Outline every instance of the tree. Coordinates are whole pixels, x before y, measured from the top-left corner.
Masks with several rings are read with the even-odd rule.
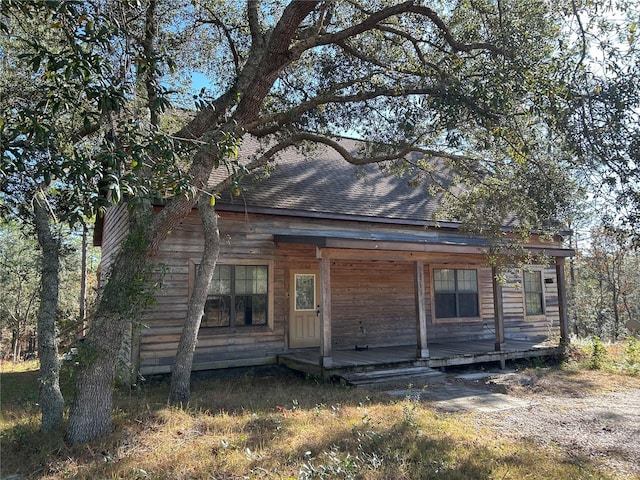
[[[598,201],[597,208],[605,218],[605,224],[615,229],[624,229],[632,238],[634,247],[640,246],[640,189],[640,171],[638,167],[640,160],[640,125],[637,118],[640,107],[640,44],[638,38],[638,21],[640,10],[636,1],[606,2],[593,8],[586,3],[579,9],[576,2],[572,2],[575,13],[575,31],[579,39],[576,49],[579,61],[566,78],[571,82],[571,89],[566,102],[559,103],[558,119],[560,128],[566,133],[570,149],[575,154],[577,177],[587,186]]]
[[[60,82],[67,70],[84,105],[77,113],[81,128],[103,132],[91,156],[66,155],[66,168],[57,171],[71,186],[92,185],[100,178],[98,200],[75,204],[90,208],[119,199],[123,190],[129,192],[130,232],[113,263],[83,349],[67,436],[70,442],[88,441],[110,431],[111,395],[117,354],[130,321],[144,308],[151,257],[166,236],[195,206],[214,169],[226,165],[234,174],[265,165],[286,148],[309,148],[320,143],[335,149],[351,164],[382,163],[388,171],[409,170],[419,179],[430,174],[431,158],[446,158],[472,193],[458,198],[480,206],[461,218],[472,224],[476,216],[485,214],[497,224],[505,212],[523,219],[522,234],[533,228],[555,228],[571,193],[566,154],[557,158],[548,145],[565,146],[556,102],[569,98],[567,75],[579,60],[574,49],[558,50],[562,20],[572,13],[571,2],[510,1],[444,2],[433,8],[419,1],[288,2],[248,0],[246,4],[211,1],[185,4],[165,0],[113,3],[106,0],[80,8],[72,2],[46,2],[42,8],[55,4],[66,25],[59,54],[37,48],[24,59],[37,71],[47,59],[44,75]],[[212,86],[196,96],[197,113],[180,115],[168,110],[169,84],[190,70],[201,70],[210,76]],[[263,141],[264,151],[250,159],[234,159],[239,145],[247,133]],[[346,133],[371,141],[356,158],[341,148],[334,138]],[[98,74],[98,86],[73,73],[79,56],[85,71]],[[21,157],[21,133],[8,136],[13,157]],[[164,209],[153,215],[150,201],[161,193]],[[41,123],[16,121],[25,132],[37,132]],[[193,296],[189,312],[201,312],[201,296]],[[407,159],[410,152],[422,153],[421,161]],[[50,98],[65,104],[51,87]],[[505,209],[504,199],[518,198]],[[50,131],[61,132],[55,124]]]
[[[578,299],[575,303],[577,321],[576,328],[579,336],[597,336],[603,339],[619,340],[624,334],[626,321],[637,318],[640,311],[640,284],[638,280],[638,254],[631,246],[634,238],[623,230],[616,230],[602,225],[591,230],[589,246],[581,253],[578,271],[578,281],[575,288]]]
[[[60,261],[60,238],[54,235],[51,228],[46,195],[41,189],[36,192],[33,209],[35,228],[38,240],[42,253],[42,260],[40,297],[40,305],[38,315],[38,347],[40,362],[40,398],[42,417],[42,430],[46,432],[61,427],[64,407],[64,401],[59,384],[59,362],[55,328],[58,305],[58,296]]]
[[[20,360],[22,344],[26,338],[35,332],[36,317],[39,301],[38,278],[40,267],[40,260],[35,243],[24,236],[15,222],[11,223],[2,222],[0,233],[0,281],[3,293],[0,297],[0,313],[2,320],[3,338],[8,330],[10,334],[10,351],[14,362]]]

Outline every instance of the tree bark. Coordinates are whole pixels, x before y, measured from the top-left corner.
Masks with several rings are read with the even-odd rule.
[[[193,358],[197,342],[198,333],[208,293],[220,250],[220,238],[218,226],[217,215],[213,206],[209,204],[209,196],[203,195],[200,199],[198,207],[204,230],[204,248],[201,262],[197,269],[193,291],[190,298],[186,319],[182,331],[172,371],[170,389],[169,402],[177,406],[188,402],[190,395],[190,380]]]
[[[78,358],[79,365],[75,380],[76,394],[70,413],[66,439],[69,443],[81,443],[90,441],[109,433],[111,429],[112,393],[120,351],[125,330],[130,323],[138,318],[150,294],[147,289],[146,278],[148,271],[149,238],[148,238],[151,210],[143,207],[132,210],[130,233],[113,263],[90,330],[79,350]]]
[[[39,401],[42,415],[41,428],[44,433],[61,428],[64,406],[64,399],[59,386],[59,368],[58,349],[55,331],[56,314],[58,305],[59,281],[59,258],[60,244],[59,239],[52,234],[50,226],[50,218],[46,204],[46,198],[43,190],[38,190],[34,199],[34,215],[37,237],[42,253],[41,297],[37,323],[38,329],[38,347],[40,362],[40,394]]]

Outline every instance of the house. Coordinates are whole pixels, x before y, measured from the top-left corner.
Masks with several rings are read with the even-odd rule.
[[[376,164],[358,168],[344,161],[334,150],[327,148],[308,155],[287,150],[269,176],[255,175],[245,180],[243,191],[236,197],[227,193],[216,203],[222,244],[194,355],[194,370],[282,363],[315,374],[329,375],[343,369],[397,364],[439,366],[557,354],[568,337],[564,265],[571,252],[558,236],[551,242],[533,236],[526,249],[534,253],[544,252],[551,263],[511,272],[505,284],[499,284],[486,256],[487,239],[462,233],[459,223],[432,221],[441,199],[409,184],[406,178],[384,175]],[[199,217],[194,210],[160,247],[156,260],[166,271],[155,305],[143,318],[144,328],[133,337],[132,361],[142,375],[169,373],[173,361],[204,240]],[[121,206],[107,212],[102,231],[103,265],[108,263],[123,236],[122,226],[127,210]],[[342,146],[355,151],[359,142],[343,139]],[[446,181],[447,174],[443,168],[432,173]],[[246,141],[243,150],[256,147]]]

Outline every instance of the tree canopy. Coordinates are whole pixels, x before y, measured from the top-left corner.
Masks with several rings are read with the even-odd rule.
[[[499,239],[505,218],[516,217],[524,235],[533,230],[554,232],[569,217],[576,191],[575,167],[598,173],[627,206],[637,207],[637,75],[635,24],[622,19],[618,24],[628,37],[601,46],[607,52],[607,67],[601,70],[590,69],[593,39],[599,37],[590,22],[604,21],[600,7],[574,0],[323,1],[7,0],[2,5],[0,28],[8,34],[2,45],[2,89],[10,93],[1,97],[2,206],[19,205],[25,178],[40,189],[43,185],[59,202],[71,221],[80,214],[91,215],[126,197],[132,213],[129,237],[111,267],[85,348],[89,352],[78,376],[78,395],[69,419],[69,441],[84,441],[106,432],[110,425],[110,389],[126,326],[140,309],[141,280],[145,278],[148,260],[171,230],[194,208],[214,169],[225,167],[234,175],[276,161],[283,148],[311,148],[316,143],[335,148],[351,164],[379,163],[391,174],[396,171],[412,171],[415,183],[430,175],[433,158],[445,159],[466,189],[452,197],[445,215]],[[247,160],[236,158],[243,136],[250,134],[263,141],[263,150]],[[336,140],[340,136],[357,136],[367,144],[356,157],[342,150]],[[190,92],[189,78],[197,72],[209,80],[198,92]],[[165,207],[155,216],[148,207],[160,197]],[[638,217],[631,208],[624,217],[633,226]],[[421,153],[420,160],[408,161],[409,152]],[[609,32],[606,23],[592,23]]]

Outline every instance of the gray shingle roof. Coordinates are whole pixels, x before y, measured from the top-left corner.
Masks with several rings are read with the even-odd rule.
[[[308,155],[291,148],[282,152],[275,162],[275,168],[267,175],[255,173],[241,179],[242,193],[235,198],[226,190],[218,204],[220,209],[231,205],[249,210],[253,208],[275,210],[283,214],[293,211],[299,213],[308,212],[313,216],[344,216],[365,217],[373,219],[393,219],[398,221],[431,222],[441,199],[440,195],[431,196],[426,183],[414,187],[410,185],[410,177],[385,174],[378,165],[355,166],[348,163],[333,149],[322,146]],[[342,139],[339,143],[355,155],[361,143],[355,140]],[[432,173],[435,178],[446,183],[449,177],[442,165]],[[257,147],[254,141],[244,142],[240,159]]]

